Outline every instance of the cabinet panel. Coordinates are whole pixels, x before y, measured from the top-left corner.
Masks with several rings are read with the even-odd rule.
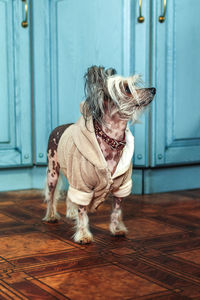
[[[131,46],[130,50],[131,60],[131,73],[141,74],[143,80],[146,87],[151,87],[151,84],[149,75],[150,63],[149,59],[150,53],[150,48],[149,46],[151,42],[150,39],[150,16],[149,12],[150,8],[150,1],[142,1],[142,15],[144,18],[144,23],[138,23],[139,9],[139,1],[132,1],[131,12],[132,12],[131,17],[132,22],[131,26],[132,30],[131,35]],[[133,125],[133,131],[135,138],[135,148],[133,162],[134,166],[147,167],[149,166],[149,111],[152,109],[149,107],[146,111],[140,118],[140,122]]]
[[[23,7],[23,3],[19,1],[6,0],[2,1],[0,0],[0,40],[1,50],[0,63],[1,67],[0,74],[0,101],[1,105],[0,116],[0,166],[4,167],[28,165],[32,164],[32,141],[31,118],[31,96],[30,73],[30,59],[29,28],[25,29],[21,27]]]
[[[8,143],[10,138],[9,130],[9,126],[5,126],[6,123],[6,125],[10,124],[9,119],[9,110],[11,110],[11,106],[9,109],[9,105],[7,101],[8,97],[9,90],[8,83],[8,70],[7,66],[8,60],[7,51],[6,47],[9,36],[6,34],[8,23],[7,16],[6,12],[8,3],[0,1],[0,18],[2,26],[1,25],[0,38],[0,45],[2,45],[1,52],[1,62],[0,83],[1,81],[0,90],[1,103],[0,118],[0,128],[5,130],[0,130],[0,138],[1,144],[4,143]]]
[[[154,1],[153,10],[153,51],[152,56],[153,64],[152,77],[157,89],[157,94],[153,112],[152,127],[152,165],[196,163],[200,161],[200,107],[199,100],[200,54],[199,50],[200,44],[199,33],[200,21],[198,14],[200,7],[200,2],[196,0],[192,2],[188,0],[180,1],[175,1],[169,0],[167,3],[167,14],[165,23],[158,23],[158,16],[162,13],[161,1]]]

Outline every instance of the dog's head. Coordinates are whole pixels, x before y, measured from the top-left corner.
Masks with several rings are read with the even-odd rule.
[[[109,112],[110,116],[114,116],[117,112],[121,119],[130,120],[134,123],[138,118],[141,113],[151,102],[156,92],[156,88],[144,88],[140,75],[135,75],[127,77],[124,77],[117,75],[115,69],[111,68],[106,70],[104,67],[91,66],[85,75],[85,89],[86,99],[84,104],[83,115],[86,120],[89,115],[92,115],[95,120],[101,124],[105,111]]]

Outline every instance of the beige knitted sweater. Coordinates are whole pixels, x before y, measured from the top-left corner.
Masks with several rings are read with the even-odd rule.
[[[134,139],[129,129],[126,129],[126,146],[124,147],[122,155],[114,174],[112,176],[95,135],[92,117],[87,122],[87,126],[86,128],[84,119],[82,115],[79,120],[64,131],[63,135],[62,135],[58,145],[58,161],[62,171],[66,177],[69,183],[68,197],[73,202],[80,205],[89,206],[90,210],[95,210],[104,201],[106,196],[110,192],[117,197],[123,197],[127,196],[131,193],[132,183],[131,177],[132,171],[132,159],[134,147]]]

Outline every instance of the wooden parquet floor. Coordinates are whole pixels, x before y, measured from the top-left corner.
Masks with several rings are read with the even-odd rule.
[[[41,192],[36,190],[27,191],[0,193],[0,299],[81,299],[93,300],[128,299],[166,299],[170,300],[179,299],[200,299],[200,190],[140,196],[130,196],[124,203],[124,219],[129,231],[127,237],[118,238],[110,236],[108,228],[111,206],[111,199],[101,206],[98,213],[90,215],[90,224],[95,240],[93,244],[81,246],[74,243],[71,238],[73,231],[73,223],[64,219],[65,209],[64,201],[60,201],[58,209],[62,216],[61,222],[54,224],[46,224],[41,221],[45,211],[45,205],[42,201]]]

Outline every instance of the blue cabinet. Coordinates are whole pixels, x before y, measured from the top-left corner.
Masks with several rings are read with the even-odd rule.
[[[200,1],[196,0],[192,1],[184,0],[178,1],[168,0],[166,19],[164,23],[158,23],[158,17],[162,10],[161,1],[153,1],[152,14],[152,51],[151,55],[152,65],[151,73],[152,83],[157,89],[157,96],[153,106],[151,128],[151,166],[188,164],[200,162],[200,87],[199,83],[200,79],[200,37],[199,33],[200,23],[199,15],[200,7]]]
[[[23,5],[20,1],[4,0],[5,1],[0,0],[0,43],[1,47],[0,64],[0,102],[1,106],[0,111],[0,167],[27,166],[32,165],[32,145],[31,96],[31,85],[30,46],[30,35],[29,28],[24,29],[21,25],[23,18]]]
[[[83,77],[88,67],[94,64],[115,67],[119,73],[125,75],[140,73],[147,86],[156,86],[157,93],[152,105],[141,118],[141,124],[136,124],[132,129],[135,136],[134,175],[134,192],[146,193],[199,187],[200,165],[200,113],[199,96],[200,54],[199,50],[200,44],[199,32],[200,22],[198,15],[200,8],[200,0],[176,0],[167,0],[167,6],[165,22],[161,23],[157,20],[164,10],[164,0],[141,0],[144,22],[138,22],[139,10],[139,0],[34,0],[29,3],[29,20],[31,26],[22,29],[21,22],[24,17],[24,3],[20,0],[0,0],[0,42],[1,46],[0,95],[1,106],[0,115],[0,167],[31,166],[25,169],[29,177],[28,183],[21,184],[20,188],[42,187],[46,164],[46,152],[48,136],[52,129],[60,124],[76,121],[79,116],[79,104],[84,98],[84,84]],[[17,176],[22,168],[6,170],[6,176]],[[1,170],[1,179],[5,173]],[[0,186],[0,191],[5,188]],[[191,180],[185,180],[189,176]]]

